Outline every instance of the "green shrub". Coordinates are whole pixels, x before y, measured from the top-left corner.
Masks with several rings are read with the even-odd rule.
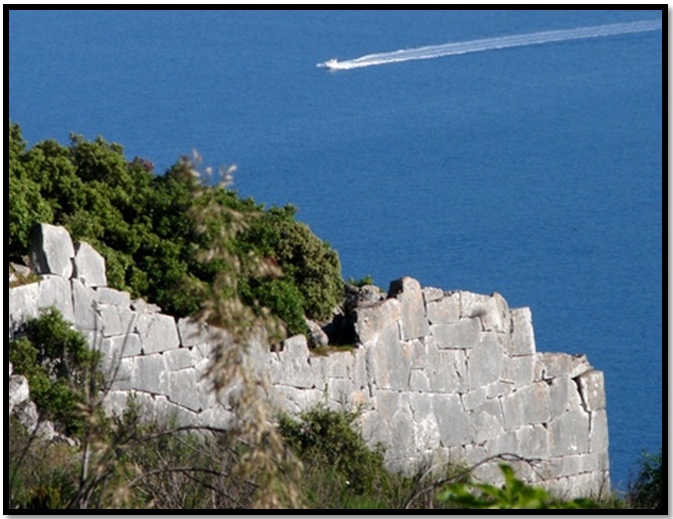
[[[78,407],[83,401],[82,393],[86,384],[100,382],[96,369],[98,364],[99,354],[89,349],[85,338],[69,324],[55,308],[42,310],[41,316],[28,320],[19,338],[9,342],[9,358],[13,365],[13,371],[26,377],[30,385],[31,398],[45,418],[52,420],[59,429],[67,434],[77,436],[84,431],[84,423],[78,412]]]
[[[303,488],[310,503],[315,505],[329,493],[332,499],[358,501],[368,497],[371,500],[389,491],[393,480],[391,474],[384,468],[382,451],[371,451],[353,425],[360,413],[344,411],[333,411],[322,405],[300,414],[298,421],[285,415],[279,420],[280,431],[287,445],[293,449],[304,465],[305,472]]]
[[[653,454],[643,453],[640,463],[639,472],[634,481],[630,483],[627,495],[627,499],[634,508],[647,509],[662,509],[664,504],[662,468],[662,449],[660,448],[658,453]]]
[[[548,492],[542,488],[528,485],[516,477],[513,468],[502,462],[499,466],[503,474],[505,482],[501,488],[491,484],[469,482],[458,482],[448,485],[438,497],[439,500],[455,504],[462,508],[477,509],[564,509],[595,508],[594,503],[587,499],[577,499],[570,501],[559,501],[550,496]]]

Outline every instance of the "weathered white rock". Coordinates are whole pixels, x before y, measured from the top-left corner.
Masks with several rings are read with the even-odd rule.
[[[443,297],[426,302],[427,316],[428,320],[431,325],[453,324],[459,321],[460,315],[460,294],[456,292]]]
[[[549,386],[544,382],[538,382],[522,388],[517,393],[522,400],[522,404],[524,417],[524,423],[533,425],[548,422],[550,419],[550,407]]]
[[[9,338],[13,338],[15,332],[29,319],[37,317],[39,313],[37,302],[39,294],[39,283],[32,283],[26,285],[10,288],[9,293],[8,312],[9,316]]]
[[[452,324],[434,324],[430,326],[430,333],[435,340],[435,344],[441,349],[468,349],[473,347],[479,340],[481,333],[481,326],[478,319],[461,319]]]
[[[73,323],[76,328],[83,331],[101,330],[102,324],[97,312],[96,291],[92,288],[85,285],[79,280],[75,279],[70,279],[73,309]]]
[[[480,342],[475,345],[473,349],[469,350],[469,354],[467,362],[468,384],[471,389],[477,388],[499,380],[501,374],[503,359],[503,354],[501,346],[494,334],[484,334]]]
[[[527,425],[518,429],[515,433],[519,447],[517,454],[527,458],[540,458],[545,459],[549,456],[550,442],[548,429],[541,425]]]
[[[581,408],[581,400],[577,385],[567,374],[551,379],[549,388],[550,394],[550,412],[551,418],[557,417],[569,411],[577,410]]]
[[[101,286],[95,290],[95,297],[97,302],[101,304],[114,305],[126,308],[130,308],[130,294],[119,290]]]
[[[88,286],[97,287],[103,287],[107,285],[105,261],[102,255],[95,250],[92,246],[85,242],[80,242],[75,247],[74,266],[72,277],[78,279]]]
[[[548,380],[565,375],[574,378],[592,369],[585,355],[571,355],[564,353],[538,353],[536,356],[536,378],[538,375],[544,380]]]
[[[488,440],[497,438],[504,433],[504,421],[500,404],[497,400],[487,400],[468,415],[473,441],[479,444]]]
[[[429,360],[430,364],[426,372],[430,381],[431,391],[436,392],[455,393],[467,391],[467,383],[468,379],[466,363],[466,353],[462,350],[445,350],[439,351],[433,344],[428,345]]]
[[[35,271],[40,274],[53,274],[67,279],[71,277],[73,266],[72,261],[75,255],[75,251],[69,234],[65,228],[44,223],[36,226],[31,237],[31,249],[30,253],[32,266]]]
[[[27,380],[24,376],[18,375],[10,376],[8,387],[8,398],[9,408],[8,412],[10,416],[14,409],[29,401],[30,397],[29,385]]]
[[[405,358],[403,349],[396,326],[392,325],[384,329],[373,343],[365,345],[367,364],[367,370],[373,383],[380,389],[409,390],[410,370],[410,361]]]
[[[422,290],[424,300],[426,304],[426,309],[430,302],[438,301],[444,298],[444,292],[442,289],[433,287],[423,287]]]
[[[536,351],[534,332],[532,322],[532,315],[529,307],[524,307],[510,310],[511,322],[511,345],[508,353],[512,356],[517,356],[534,355]]]
[[[589,451],[589,414],[581,410],[577,410],[566,413],[560,417],[556,418],[549,423],[550,439],[550,455],[555,456],[559,456],[585,453]]]
[[[471,434],[469,421],[466,415],[463,411],[458,395],[450,395],[434,394],[432,397],[433,408],[440,434],[443,446],[454,446],[469,444]]]
[[[167,351],[179,347],[180,343],[176,324],[174,318],[170,316],[161,314],[144,314],[140,313],[137,317],[135,328],[139,335],[142,345],[144,354]]]
[[[128,308],[114,305],[106,305],[98,304],[96,308],[99,318],[100,326],[99,331],[104,337],[108,337],[120,335],[127,335],[133,333],[137,326],[139,316]],[[144,345],[144,335],[141,335],[141,341]]]
[[[305,319],[306,324],[309,329],[310,335],[310,342],[313,347],[318,347],[327,346],[329,343],[329,339],[327,335],[318,324],[311,320]]]
[[[166,385],[166,389],[165,393],[170,401],[195,412],[201,412],[201,402],[198,394],[195,390],[197,384],[197,380],[195,370],[190,368],[175,371],[171,370],[164,374],[164,380]]]
[[[389,290],[389,297],[394,297],[400,302],[401,312],[401,320],[402,340],[409,340],[427,336],[429,333],[429,327],[427,318],[425,312],[425,307],[422,290],[418,281],[409,277],[404,277],[391,283]]]
[[[197,321],[190,317],[186,317],[177,320],[177,327],[181,344],[184,347],[194,346],[207,343],[208,341],[208,325],[202,322]]]
[[[353,317],[355,333],[359,343],[364,344],[376,339],[380,332],[387,329],[392,326],[397,327],[397,323],[401,318],[401,306],[398,300],[394,299],[387,299],[368,307],[356,308],[353,313]]]
[[[578,383],[583,403],[587,411],[596,411],[604,409],[606,404],[605,400],[604,381],[603,371],[589,370],[576,378]]]
[[[45,274],[38,283],[38,287],[39,293],[36,302],[38,308],[43,309],[53,306],[61,313],[64,319],[70,322],[74,321],[72,294],[70,288],[70,282],[62,277],[54,275]]]
[[[169,394],[169,389],[164,380],[167,373],[168,373],[163,355],[159,353],[154,354],[134,357],[134,368],[132,374],[132,386],[139,391],[143,391],[155,394]]]
[[[535,360],[533,356],[523,356],[511,357],[507,355],[504,355],[501,376],[502,380],[513,383],[516,389],[531,384],[534,379],[534,374]]]
[[[589,451],[597,455],[604,454],[607,456],[609,442],[608,429],[607,414],[605,410],[600,410],[591,413],[590,422],[590,434]],[[606,462],[605,466],[600,467],[601,470],[609,468]]]

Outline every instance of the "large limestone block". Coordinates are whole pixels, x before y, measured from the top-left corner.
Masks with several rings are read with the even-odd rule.
[[[422,370],[412,369],[410,377],[410,387],[411,391],[425,392],[429,392],[431,389],[430,382],[426,374]]]
[[[444,291],[441,289],[433,287],[423,287],[422,289],[423,297],[427,307],[429,303],[440,300],[444,298]]]
[[[67,279],[71,277],[73,267],[72,260],[75,255],[75,251],[68,231],[63,227],[43,223],[36,226],[32,233],[30,254],[32,267],[38,274],[53,274]]]
[[[590,370],[577,377],[577,379],[583,403],[587,411],[596,411],[604,409],[606,404],[605,398],[604,379],[603,371],[594,370]]]
[[[326,385],[328,402],[333,405],[336,409],[343,408],[348,408],[353,402],[353,396],[355,389],[351,381],[345,378],[331,378],[327,380]]]
[[[185,368],[189,368],[195,366],[191,352],[188,348],[180,348],[163,352],[168,370],[181,370]]]
[[[605,453],[607,456],[609,443],[608,432],[608,427],[607,414],[605,410],[600,410],[591,413],[590,424],[590,445],[589,449],[591,453],[598,454]],[[609,467],[601,467],[601,469],[606,469]]]
[[[137,314],[136,329],[140,337],[144,353],[146,354],[165,351],[178,348],[180,344],[177,328],[174,318],[170,316],[161,314]]]
[[[201,400],[196,390],[197,382],[195,370],[187,368],[176,371],[169,371],[164,374],[165,385],[167,386],[166,397],[172,402],[195,412],[201,412]]]
[[[114,305],[106,305],[98,304],[97,311],[100,318],[99,330],[104,337],[109,337],[119,335],[126,335],[131,334],[134,330],[134,325],[137,325],[139,315],[127,308],[121,307]],[[141,334],[141,342],[144,342],[143,337]],[[147,348],[144,353],[148,353]]]
[[[96,299],[98,303],[103,304],[115,305],[128,308],[130,307],[130,293],[106,287],[98,287],[95,291]]]
[[[448,447],[468,444],[471,440],[471,432],[468,418],[464,412],[458,395],[452,395],[432,394],[433,409],[438,426],[443,446]]]
[[[503,354],[502,347],[494,333],[483,334],[480,342],[471,350],[468,351],[467,369],[469,389],[473,389],[490,384],[499,380],[501,375],[503,360]]]
[[[206,323],[200,322],[190,317],[186,317],[178,319],[177,326],[181,344],[184,347],[189,347],[203,344],[208,342],[208,326]]]
[[[559,417],[566,412],[581,409],[581,399],[577,385],[568,375],[553,378],[549,387],[550,393],[550,412],[551,418]]]
[[[103,356],[103,362],[107,362],[108,369],[104,369],[106,380],[112,390],[123,391],[131,391],[136,389],[134,382],[134,372],[136,367],[135,363],[136,357],[122,358],[118,360],[114,359],[112,360],[108,357]]]
[[[405,357],[403,348],[396,325],[391,325],[382,331],[374,343],[365,347],[366,352],[367,368],[370,377],[371,383],[379,389],[407,390],[409,387],[411,367],[410,359]]]
[[[275,409],[295,415],[312,408],[320,403],[324,403],[325,398],[323,389],[303,389],[295,387],[280,385],[273,386],[273,396],[272,400]]]
[[[589,423],[589,414],[581,410],[576,410],[565,414],[560,417],[550,421],[548,426],[551,437],[551,456],[561,456],[571,454],[581,454],[589,451],[589,440],[590,436]]]
[[[134,358],[134,367],[132,375],[132,382],[133,388],[139,391],[144,391],[149,393],[166,395],[170,390],[164,380],[167,372],[166,365],[163,355],[156,353],[151,355],[146,355]]]
[[[430,383],[431,391],[447,393],[464,392],[467,388],[468,375],[466,365],[466,353],[462,350],[445,350],[439,351],[431,342],[428,346],[428,357],[429,365],[424,371],[428,378]]]
[[[548,380],[565,375],[571,378],[574,378],[592,369],[592,368],[584,354],[574,355],[563,353],[538,353],[536,356],[536,362],[535,375],[537,380]]]
[[[401,318],[401,306],[398,300],[394,299],[388,299],[368,307],[356,308],[353,312],[353,317],[355,333],[359,343],[364,344],[376,339],[381,332],[393,326],[397,327],[398,323]]]
[[[500,398],[504,416],[504,422],[506,430],[513,431],[524,425],[526,422],[524,412],[524,400],[519,391],[516,391],[511,394]]]
[[[509,308],[506,301],[499,293],[495,292],[489,296],[463,291],[459,292],[460,302],[460,318],[479,318],[484,331],[493,331],[501,333],[509,333],[511,320]]]
[[[73,308],[73,322],[76,328],[83,331],[90,331],[99,330],[102,324],[97,312],[97,304],[96,300],[97,292],[91,287],[86,286],[80,280],[74,279],[70,279]]]
[[[516,431],[516,436],[519,447],[516,453],[526,458],[539,458],[546,459],[549,455],[551,440],[550,442],[549,432],[547,428],[541,425],[526,425]]]
[[[532,321],[532,315],[529,307],[510,309],[511,321],[511,333],[510,350],[507,352],[512,356],[523,356],[534,355],[536,350],[533,326]]]
[[[105,261],[102,255],[95,250],[92,246],[85,242],[79,242],[75,248],[73,277],[78,279],[88,286],[97,287],[107,286]]]
[[[415,428],[413,415],[407,402],[399,406],[391,421],[391,429],[393,436],[392,449],[388,449],[388,454],[398,458],[409,458],[413,456],[415,449],[419,447],[415,435]]]
[[[500,403],[496,400],[487,400],[480,406],[468,414],[472,437],[475,443],[480,444],[488,440],[492,440],[504,434],[504,420]]]
[[[55,275],[43,275],[43,277],[39,282],[39,294],[37,300],[37,306],[41,309],[53,306],[62,314],[65,320],[72,323],[74,319],[72,297],[71,289],[69,280]]]
[[[389,297],[394,297],[400,302],[401,310],[401,320],[402,340],[409,340],[427,336],[429,333],[429,328],[428,321],[426,316],[422,290],[418,281],[409,277],[404,277],[391,283],[389,289]]]
[[[276,383],[303,389],[316,389],[323,390],[325,380],[319,377],[321,371],[319,363],[312,365],[309,359],[310,356],[306,337],[302,335],[298,335],[287,339],[283,342],[283,348],[281,352],[277,354],[279,362],[270,375],[272,380],[276,380]]]
[[[418,450],[433,449],[439,446],[441,439],[437,422],[432,403],[432,398],[430,395],[421,393],[411,393],[409,399],[410,409],[413,415],[414,433],[416,444]]]
[[[545,423],[550,420],[550,394],[549,387],[545,382],[540,382],[524,387],[517,391],[518,398],[522,399],[522,405],[525,424],[536,424]]]
[[[221,406],[208,409],[202,412],[198,415],[199,419],[199,425],[218,428],[225,430],[229,430],[234,427],[237,422],[235,414]]]
[[[457,322],[460,317],[460,293],[454,292],[443,297],[426,303],[427,314],[428,320],[430,324],[452,324]]]
[[[461,319],[451,324],[434,324],[430,326],[430,332],[437,346],[442,349],[469,349],[474,347],[478,342],[482,333],[480,323],[478,319],[469,319]]]
[[[141,351],[141,344],[138,335],[134,333],[124,335],[120,335],[111,337],[103,337],[99,342],[99,349],[102,355],[101,363],[104,373],[114,373],[118,368],[118,363],[122,358],[140,355]]]
[[[505,354],[503,357],[503,367],[501,375],[502,381],[511,382],[517,389],[528,385],[532,383],[534,379],[534,374],[535,360],[533,356],[521,356],[511,357]]]
[[[167,397],[155,397],[156,405],[156,413],[158,418],[165,423],[175,423],[181,426],[196,426],[201,424],[200,414],[182,406],[170,401]]]
[[[365,441],[370,447],[375,448],[378,444],[382,445],[386,448],[392,445],[393,437],[389,420],[384,419],[378,410],[372,410],[362,414],[361,423],[362,436]]]
[[[354,351],[353,355],[354,359],[353,362],[349,365],[348,376],[353,382],[356,389],[363,389],[368,387],[369,383],[369,379],[367,371],[367,367],[366,352],[360,348]]]
[[[9,337],[13,338],[15,332],[29,319],[37,317],[39,313],[37,302],[40,291],[38,283],[32,283],[9,289],[9,300],[8,304],[9,324]]]

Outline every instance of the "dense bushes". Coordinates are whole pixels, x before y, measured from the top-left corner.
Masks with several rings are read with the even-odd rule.
[[[13,365],[14,372],[25,376],[29,382],[31,397],[44,418],[51,420],[63,432],[70,436],[82,433],[84,426],[83,419],[78,413],[78,406],[84,402],[83,392],[87,383],[95,384],[96,369],[99,357],[98,353],[89,349],[85,338],[68,323],[57,310],[51,308],[43,312],[40,317],[28,320],[20,337],[9,344],[9,358]]]
[[[18,262],[28,251],[31,228],[41,222],[65,225],[75,240],[87,241],[105,256],[109,285],[157,303],[168,313],[179,317],[195,313],[200,309],[202,294],[198,287],[212,282],[218,270],[229,268],[241,276],[235,285],[242,292],[237,296],[252,306],[259,302],[285,321],[291,334],[305,331],[304,315],[316,319],[327,318],[340,299],[343,285],[337,253],[294,218],[296,210],[290,206],[268,210],[249,199],[242,199],[232,190],[216,186],[199,189],[196,197],[192,174],[181,160],[162,175],[154,175],[151,162],[137,157],[129,162],[124,157],[122,147],[99,138],[91,142],[75,134],[67,148],[50,139],[28,149],[18,125],[9,122],[9,258]],[[235,268],[222,262],[203,262],[198,259],[198,251],[209,251],[223,227],[229,227],[245,222],[239,232],[231,233],[229,247],[244,268],[252,253],[282,268],[283,276],[279,281],[259,277],[255,271]],[[194,213],[210,216],[197,224]],[[236,214],[245,216],[236,221]]]
[[[660,448],[658,453],[653,454],[643,453],[640,463],[639,472],[635,479],[630,483],[627,498],[633,508],[646,509],[662,509],[664,505],[662,464],[662,449]]]

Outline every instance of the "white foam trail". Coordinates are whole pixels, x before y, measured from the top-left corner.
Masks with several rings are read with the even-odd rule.
[[[553,42],[602,37],[624,34],[661,30],[662,26],[662,20],[643,21],[603,25],[571,29],[547,31],[458,42],[366,55],[355,59],[342,61],[331,59],[316,66],[335,70],[345,70],[413,60],[428,59],[469,53],[523,46],[542,44]]]

